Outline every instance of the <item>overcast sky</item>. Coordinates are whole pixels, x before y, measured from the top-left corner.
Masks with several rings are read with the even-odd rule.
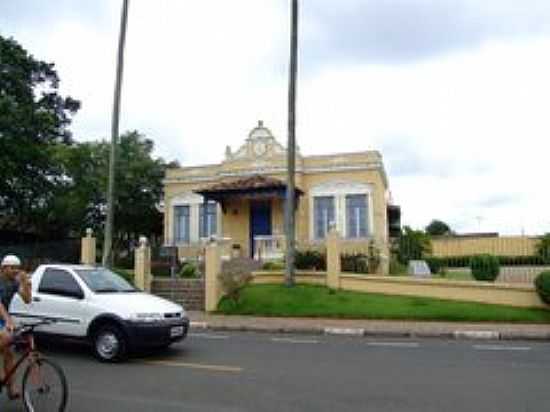
[[[550,150],[550,0],[302,0],[301,11],[297,139],[304,155],[376,149],[383,153],[394,201],[402,206],[404,223],[423,228],[433,217],[445,220],[457,231],[496,231],[513,234],[550,232],[549,154]],[[184,165],[221,162],[226,144],[237,148],[261,118],[283,144],[286,140],[287,83],[289,38],[289,0],[207,0],[195,1],[157,0],[131,0],[130,8],[121,123],[122,130],[137,129],[156,141],[157,153],[169,160],[176,158]],[[117,39],[121,0],[1,0],[0,5],[0,35],[14,37],[37,58],[54,62],[60,75],[62,92],[82,100],[82,108],[71,127],[77,141],[109,137]]]

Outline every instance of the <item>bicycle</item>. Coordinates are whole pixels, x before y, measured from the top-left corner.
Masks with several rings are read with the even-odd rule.
[[[40,326],[52,324],[53,320],[43,319],[37,323],[21,324],[15,331],[10,346],[14,348],[16,352],[21,353],[14,366],[0,382],[0,393],[23,363],[27,360],[27,366],[22,378],[22,385],[21,398],[27,412],[39,412],[43,410],[65,412],[68,394],[67,382],[63,370],[54,362],[48,359],[36,349],[33,337],[34,329]]]

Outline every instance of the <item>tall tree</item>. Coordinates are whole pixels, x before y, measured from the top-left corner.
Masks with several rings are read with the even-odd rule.
[[[286,285],[290,287],[294,285],[295,266],[294,263],[296,247],[295,246],[295,204],[296,200],[295,191],[295,170],[296,148],[295,130],[296,120],[296,87],[298,64],[298,0],[292,0],[291,21],[290,73],[289,79],[288,124],[287,171],[287,187],[285,207],[285,228],[287,242],[286,251]]]
[[[446,223],[440,220],[435,219],[430,222],[430,224],[426,227],[426,231],[429,235],[433,236],[437,236],[450,235],[452,232],[450,226]]]
[[[53,64],[37,60],[14,40],[0,36],[0,217],[0,229],[9,225],[21,231],[31,228],[35,230],[42,217],[49,209],[55,198],[56,190],[62,182],[63,173],[58,164],[51,161],[54,148],[60,144],[72,144],[71,134],[68,128],[74,115],[80,107],[80,102],[70,97],[64,97],[58,94],[59,78]]]
[[[117,196],[114,205],[114,217],[117,222],[116,229],[113,233],[113,250],[129,249],[132,243],[141,235],[153,236],[162,234],[163,215],[157,209],[162,197],[162,182],[166,168],[171,167],[172,163],[166,164],[162,158],[153,158],[154,142],[135,131],[122,134],[118,146],[116,178]],[[103,141],[81,143],[63,151],[59,156],[65,166],[66,184],[63,195],[58,197],[56,216],[67,216],[66,226],[79,231],[89,226],[98,231],[102,231],[107,202],[107,196],[105,190],[107,186],[110,151],[110,143]]]

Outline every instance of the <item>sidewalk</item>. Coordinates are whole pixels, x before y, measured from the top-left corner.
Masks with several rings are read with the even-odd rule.
[[[355,336],[407,338],[412,337],[427,337],[453,339],[521,340],[531,340],[550,341],[550,325],[532,324],[466,323],[411,321],[355,320],[296,318],[281,318],[237,316],[227,316],[195,311],[190,311],[189,315],[191,320],[191,329],[195,331],[205,329],[216,331],[243,331],[267,333],[312,334],[351,335]]]

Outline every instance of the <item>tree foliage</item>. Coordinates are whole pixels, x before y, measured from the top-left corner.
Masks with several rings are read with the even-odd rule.
[[[58,163],[51,161],[53,153],[58,145],[70,145],[73,141],[68,127],[74,115],[80,107],[80,102],[70,97],[64,97],[58,94],[59,78],[53,64],[37,60],[33,57],[14,40],[0,36],[0,213],[3,217],[0,228],[10,226],[23,230],[27,227],[35,227],[48,218],[52,203],[56,200],[57,191],[63,179],[63,173]]]
[[[411,260],[415,260],[424,259],[427,255],[431,253],[432,249],[430,235],[429,235],[421,230],[415,230],[406,225],[398,241],[397,255],[400,263],[407,264]]]
[[[430,223],[426,228],[426,233],[427,233],[432,236],[439,236],[450,235],[452,232],[450,226],[446,223],[440,220],[435,219],[430,222]]]
[[[88,226],[101,233],[105,218],[107,180],[110,144],[106,141],[74,142],[68,127],[81,104],[72,98],[59,95],[58,90],[60,80],[53,64],[36,60],[14,40],[0,36],[0,232],[20,233],[31,232],[38,238],[44,240],[60,239],[79,234]],[[126,248],[141,235],[153,236],[162,234],[162,215],[157,208],[162,196],[162,181],[166,168],[179,166],[176,161],[168,164],[153,155],[154,143],[134,130],[121,136],[117,153],[115,221],[115,248]]]
[[[550,263],[550,233],[547,233],[541,238],[536,247],[537,253],[537,254],[542,260],[545,264],[546,264]]]
[[[162,192],[162,181],[167,164],[160,158],[153,158],[154,142],[133,130],[121,136],[119,144],[115,185],[116,189],[115,210],[115,248],[127,247],[141,235],[160,235],[162,231],[162,215],[157,208],[161,200]],[[105,218],[109,154],[110,144],[104,141],[83,143],[61,149],[59,157],[67,177],[63,193],[58,199],[56,215],[65,217],[68,221],[64,224],[76,231],[81,231],[86,227],[91,227],[100,232]]]

